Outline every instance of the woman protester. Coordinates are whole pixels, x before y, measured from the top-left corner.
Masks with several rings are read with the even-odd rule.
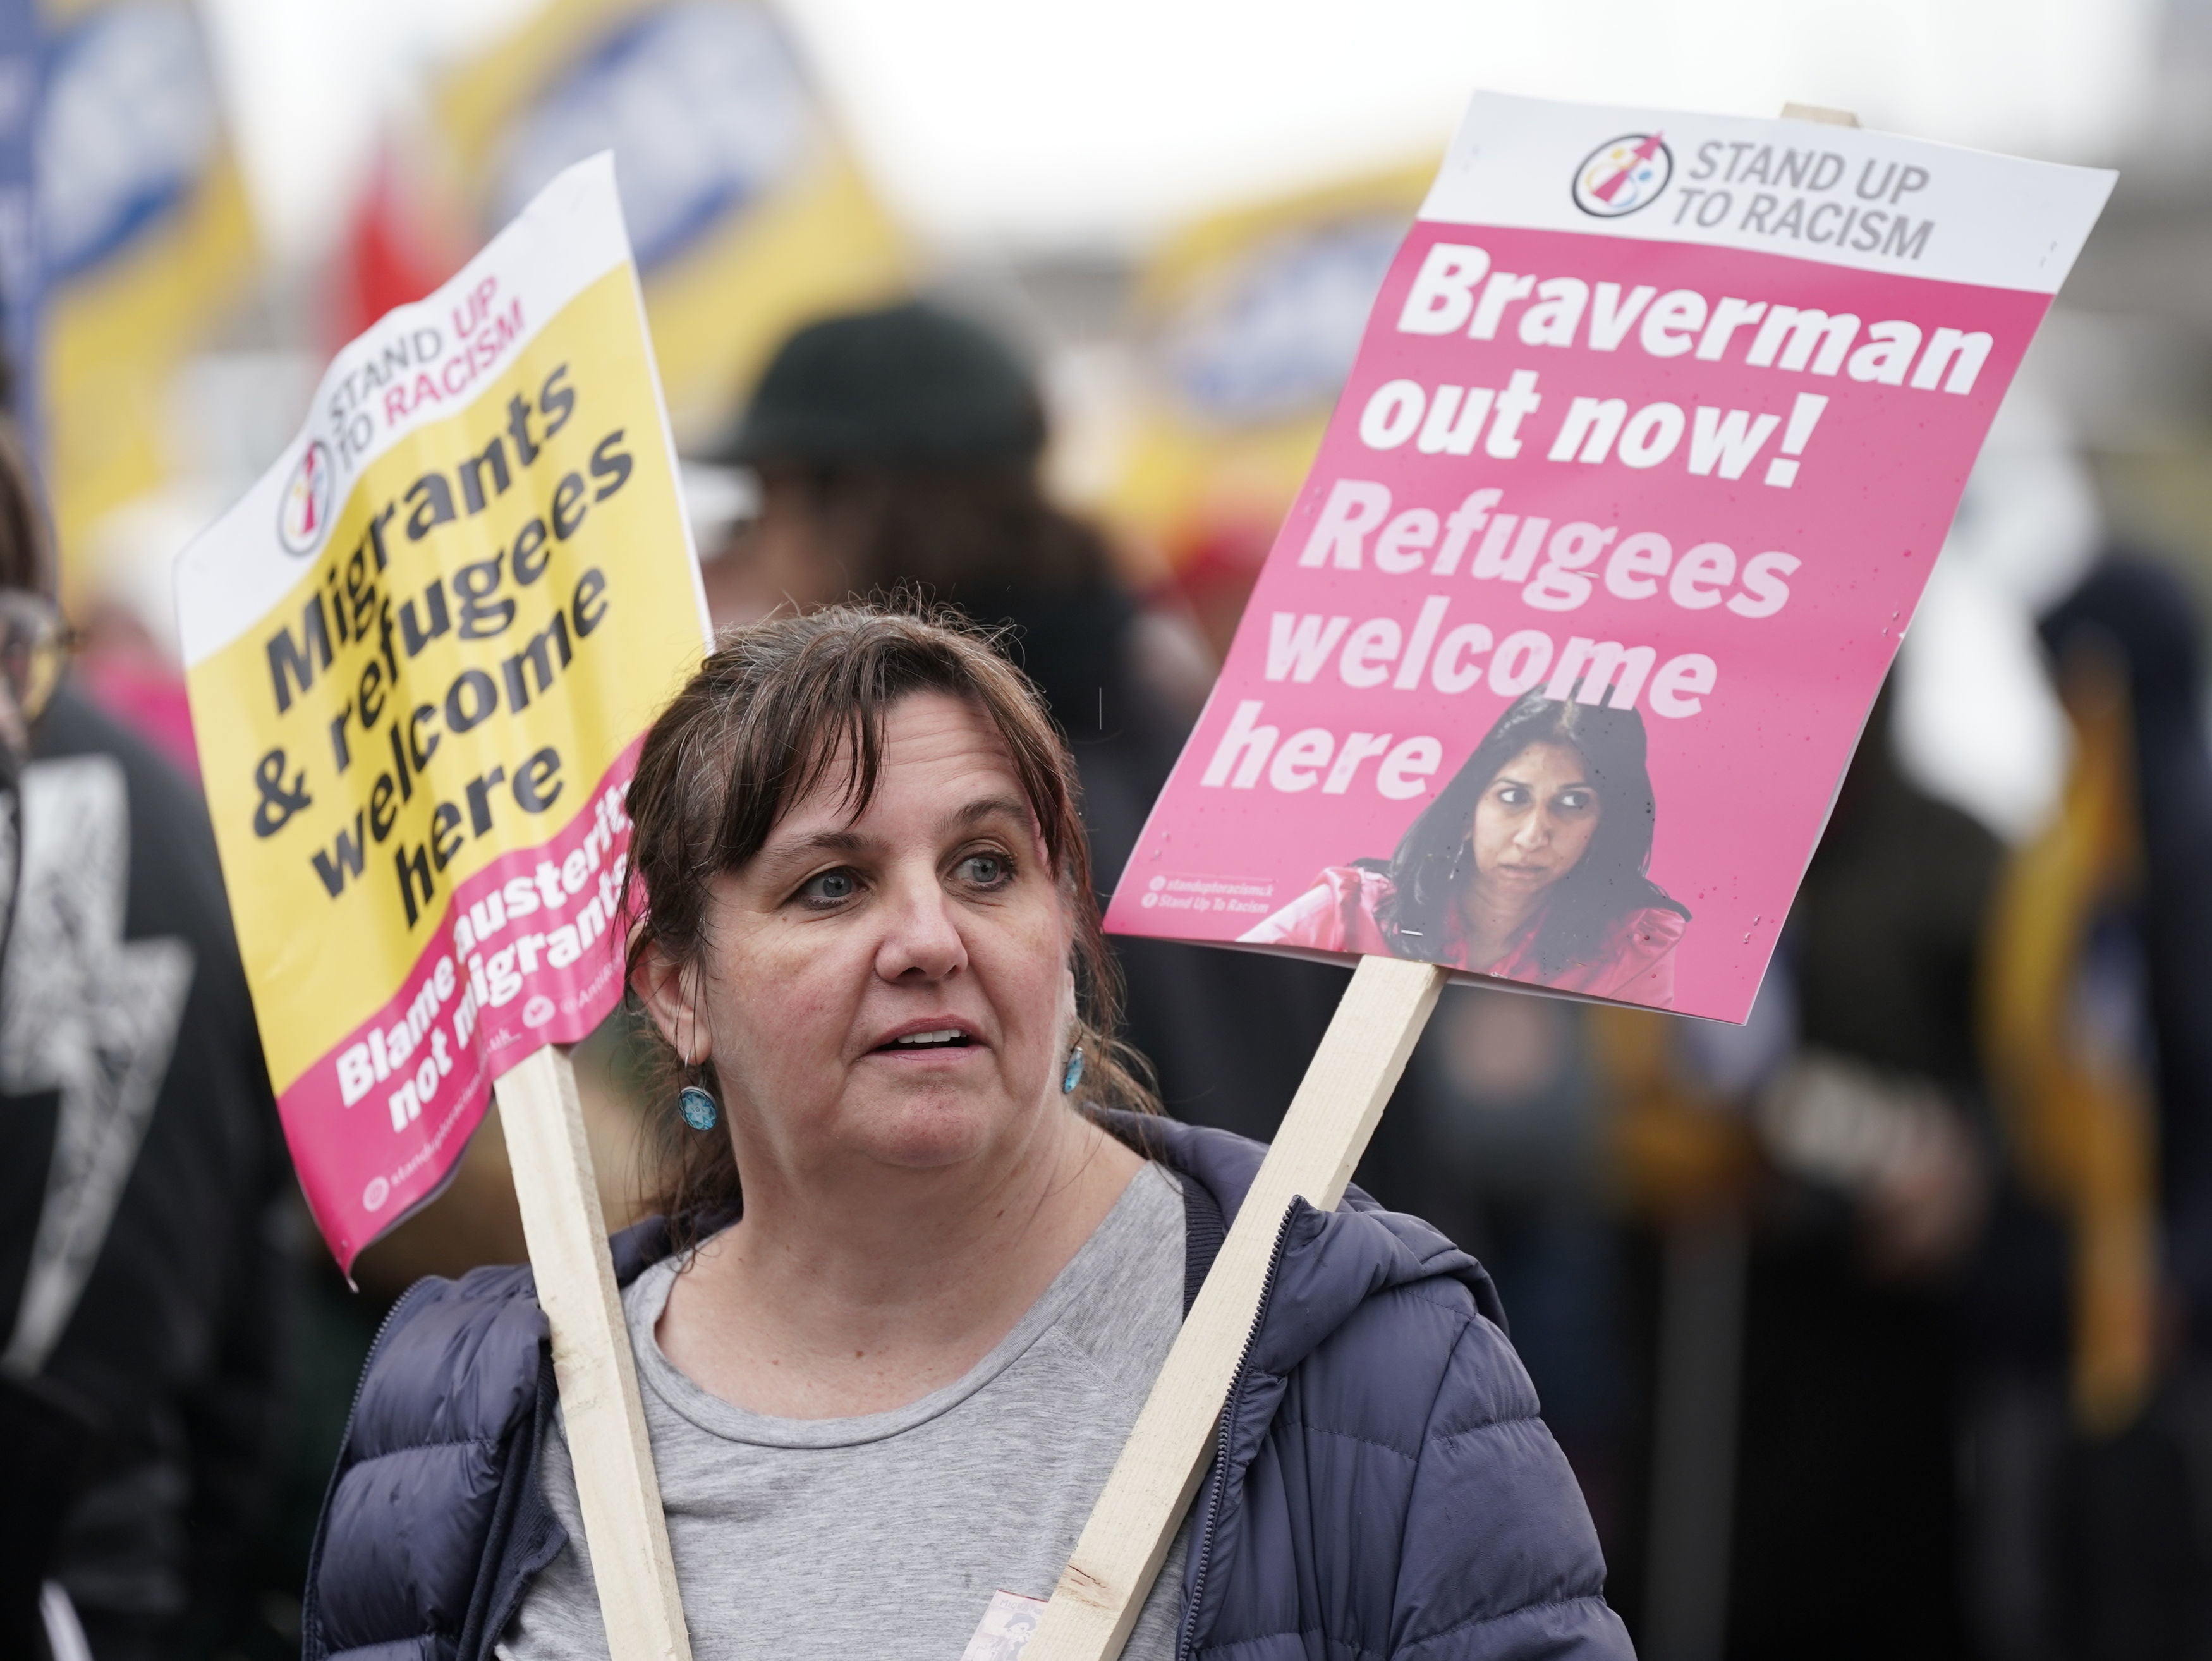
[[[1243,936],[1244,941],[1413,958],[1494,976],[1660,1007],[1673,1005],[1674,952],[1690,913],[1646,876],[1654,837],[1655,806],[1642,722],[1637,713],[1529,693],[1511,704],[1443,791],[1415,819],[1390,859],[1326,868],[1313,887]]]
[[[1137,1059],[1113,1041],[1114,1001],[1066,751],[1028,684],[973,631],[922,617],[841,606],[733,630],[647,735],[633,788],[631,984],[669,1051],[671,1175],[660,1215],[617,1238],[615,1254],[695,1656],[951,1658],[1015,1629],[1050,1591],[1262,1154],[1250,1141],[1158,1116]],[[1488,1276],[1431,1227],[1352,1193],[1335,1212],[1295,1210],[1202,1492],[1134,1628],[1129,1657],[1628,1657],[1586,1508],[1510,1346]],[[401,1302],[371,1357],[322,1524],[306,1609],[306,1656],[562,1657],[606,1654],[539,1311],[526,1269],[422,1282]]]

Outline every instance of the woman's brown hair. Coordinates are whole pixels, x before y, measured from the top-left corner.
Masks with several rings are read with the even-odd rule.
[[[1102,934],[1073,758],[1029,682],[993,648],[993,637],[955,613],[903,600],[837,605],[725,631],[714,650],[647,733],[627,801],[633,828],[625,891],[631,981],[650,952],[684,971],[701,964],[712,881],[751,859],[786,811],[823,781],[849,770],[847,805],[855,817],[871,803],[879,782],[884,721],[894,706],[918,692],[949,693],[980,710],[1006,744],[1073,924],[1078,1037],[1086,1060],[1073,1099],[1078,1108],[1158,1111],[1142,1059],[1118,1042],[1120,981]],[[664,1178],[653,1206],[666,1217],[679,1246],[736,1214],[741,1196],[732,1139],[684,1130],[672,1106],[653,1115]],[[653,1028],[667,1097],[686,1069]]]

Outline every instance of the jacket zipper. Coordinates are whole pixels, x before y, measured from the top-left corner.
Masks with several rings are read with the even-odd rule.
[[[343,1452],[349,1447],[359,1405],[368,1376],[392,1329],[418,1294],[431,1284],[428,1276],[408,1287],[384,1316],[364,1359],[349,1406],[340,1445],[340,1459],[334,1466],[322,1503],[317,1532],[302,1590],[303,1654],[311,1661],[319,1661],[327,1652],[320,1643],[314,1609],[316,1585],[323,1542],[322,1529],[327,1519],[331,1500],[343,1468]]]
[[[1184,1610],[1176,1650],[1176,1661],[1190,1661],[1197,1615],[1204,1592],[1216,1525],[1225,1495],[1232,1429],[1249,1378],[1251,1354],[1258,1333],[1264,1323],[1284,1253],[1293,1208],[1287,1209],[1279,1224],[1258,1305],[1243,1345],[1219,1421],[1213,1471],[1207,1486],[1207,1504],[1199,1536],[1193,1547],[1197,1557],[1190,1573],[1190,1594]]]

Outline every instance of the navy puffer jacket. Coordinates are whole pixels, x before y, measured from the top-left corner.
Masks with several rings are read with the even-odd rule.
[[[1237,1661],[1522,1661],[1632,1658],[1627,1634],[1603,1599],[1604,1564],[1583,1501],[1509,1342],[1495,1290],[1480,1266],[1422,1221],[1381,1209],[1355,1190],[1334,1213],[1297,1206],[1284,1227],[1268,1295],[1230,1399],[1188,1558],[1179,1656]],[[372,1353],[319,1530],[307,1594],[304,1661],[483,1661],[535,1575],[566,1542],[538,1491],[535,1465],[556,1400],[543,1321],[526,1269],[493,1269],[417,1285],[398,1305]],[[1115,1115],[1110,1127],[1184,1178],[1190,1256],[1187,1295],[1194,1294],[1264,1155],[1261,1146],[1219,1131]],[[617,1273],[625,1282],[666,1250],[665,1233],[647,1223],[617,1239]]]

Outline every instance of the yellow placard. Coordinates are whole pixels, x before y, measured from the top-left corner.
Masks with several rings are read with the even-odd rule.
[[[179,601],[196,733],[242,953],[286,1127],[312,1202],[343,1259],[434,1188],[482,1111],[490,1079],[544,1043],[581,1038],[620,996],[618,897],[628,837],[621,800],[643,728],[700,659],[702,616],[665,418],[605,158],[564,173],[519,222],[437,296],[393,313],[340,356],[325,379],[308,429],[268,477],[179,562]]]

